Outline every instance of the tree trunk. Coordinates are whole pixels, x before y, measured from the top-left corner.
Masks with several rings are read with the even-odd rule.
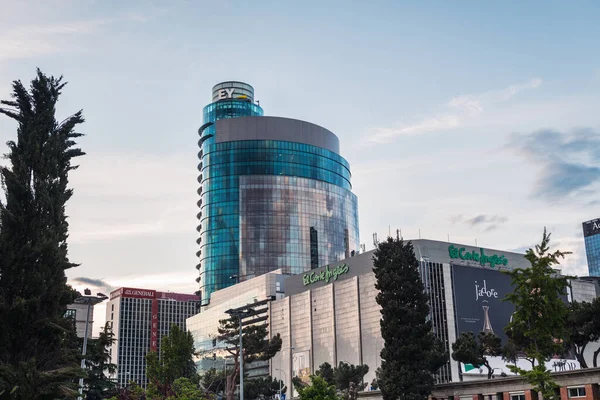
[[[576,357],[580,364],[581,368],[588,368],[588,366],[585,360],[584,355],[586,345],[582,345],[578,350],[577,346],[574,346],[575,353]]]
[[[236,362],[233,369],[231,374],[227,376],[226,391],[226,399],[229,400],[235,400],[236,379],[237,375],[239,372],[239,364],[240,363]]]
[[[487,375],[487,379],[492,379],[493,374],[493,370],[489,364],[489,363],[486,359],[484,363],[484,364],[488,371]]]
[[[593,357],[593,366],[596,367],[597,367],[597,358],[599,353],[600,355],[600,348],[598,348],[595,352],[594,350]]]

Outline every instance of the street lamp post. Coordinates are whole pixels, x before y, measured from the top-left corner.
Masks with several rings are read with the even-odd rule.
[[[255,309],[258,307],[263,306],[269,302],[275,300],[275,296],[268,296],[267,299],[260,301],[255,301],[254,303],[235,309],[230,309],[225,311],[230,317],[238,319],[239,323],[239,346],[240,384],[240,394],[239,399],[244,400],[243,385],[244,375],[243,368],[244,370],[243,349],[243,318],[255,317],[262,312]],[[266,317],[258,317],[248,322],[249,325],[262,321],[266,319]]]
[[[75,299],[75,304],[86,304],[87,306],[85,332],[83,340],[81,368],[85,370],[85,354],[86,356],[88,338],[91,307],[109,298],[107,296],[98,292],[96,296],[91,295],[91,291],[88,289],[84,289],[84,296],[81,296]],[[82,400],[83,388],[83,377],[79,379],[79,393],[78,400]]]
[[[282,392],[282,382],[283,382],[280,378],[279,400],[281,400]],[[276,368],[275,370],[279,371],[284,375],[284,379],[287,381],[287,376],[283,370],[281,369]]]

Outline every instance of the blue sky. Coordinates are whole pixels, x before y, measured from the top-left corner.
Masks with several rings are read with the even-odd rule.
[[[502,249],[521,249],[536,244],[545,225],[553,232],[556,245],[574,252],[562,267],[571,274],[586,273],[580,222],[600,216],[600,113],[599,3],[595,1],[486,2],[470,1],[373,2],[189,1],[61,1],[3,2],[0,18],[0,99],[8,98],[12,79],[31,80],[37,67],[50,74],[63,75],[69,81],[58,110],[63,117],[83,107],[86,120],[80,145],[88,153],[71,179],[76,194],[69,205],[71,258],[82,266],[68,273],[73,284],[78,276],[102,280],[112,286],[125,285],[187,291],[195,291],[197,130],[202,121],[201,108],[211,100],[211,85],[224,80],[241,80],[252,84],[266,114],[309,120],[333,131],[340,137],[342,152],[352,165],[354,191],[359,197],[361,241],[371,248],[373,231],[382,236],[399,227],[406,238],[421,237],[467,243]],[[9,120],[0,116],[0,143],[15,137],[15,125]]]

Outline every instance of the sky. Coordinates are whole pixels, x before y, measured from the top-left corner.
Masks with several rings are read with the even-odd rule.
[[[581,222],[600,216],[600,50],[599,1],[412,2],[390,1],[355,2],[341,1],[110,1],[56,0],[19,2],[0,0],[0,99],[9,99],[13,80],[31,81],[38,66],[46,74],[63,75],[68,83],[58,104],[59,120],[83,108],[85,120],[79,145],[88,154],[78,160],[80,167],[69,176],[75,193],[68,206],[70,259],[82,265],[67,272],[69,283],[81,291],[85,286],[104,293],[121,286],[188,292],[196,291],[197,131],[202,122],[202,108],[211,101],[211,86],[225,80],[239,80],[251,84],[266,115],[303,119],[325,127],[339,136],[342,155],[351,163],[353,191],[358,195],[361,243],[373,249],[373,232],[382,238],[400,228],[405,239],[428,238],[521,252],[539,242],[545,226],[552,234],[554,247],[572,251],[560,268],[572,275],[587,275]],[[0,115],[0,144],[16,137],[16,124]],[[97,305],[94,332],[103,324],[105,310]]]

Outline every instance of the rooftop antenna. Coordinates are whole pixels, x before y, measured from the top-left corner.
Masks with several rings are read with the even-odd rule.
[[[402,233],[400,228],[399,230],[399,233],[400,239],[403,239]]]
[[[475,237],[475,247],[478,247],[477,239]]]
[[[377,247],[378,246],[378,242],[377,233],[375,233],[377,232],[373,233],[373,243],[374,247]]]
[[[419,234],[419,239],[421,239],[421,230],[420,229],[418,230]]]

